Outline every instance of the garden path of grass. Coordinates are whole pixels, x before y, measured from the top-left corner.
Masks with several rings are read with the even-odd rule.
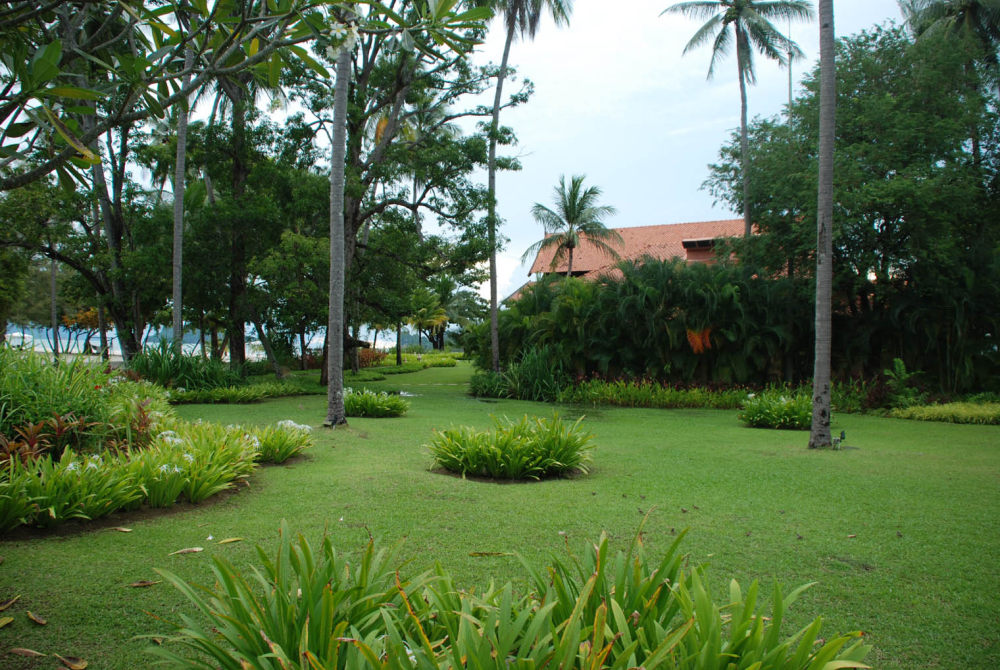
[[[210,584],[210,554],[243,566],[255,560],[254,543],[273,550],[281,518],[314,541],[327,529],[341,551],[356,552],[371,534],[389,544],[405,538],[403,553],[414,561],[403,570],[413,575],[440,561],[466,588],[524,576],[516,557],[470,557],[470,552],[518,552],[537,564],[568,543],[577,552],[604,529],[619,546],[631,538],[644,514],[653,508],[645,531],[647,551],[656,556],[684,528],[691,529],[683,545],[694,563],[709,562],[711,582],[720,602],[727,578],[760,579],[765,594],[777,579],[788,587],[818,581],[793,608],[788,633],[823,613],[825,634],[861,628],[877,649],[868,660],[878,668],[1000,668],[1000,428],[911,422],[860,416],[836,416],[835,425],[855,448],[838,452],[805,450],[806,433],[742,429],[732,412],[561,408],[564,417],[586,413],[585,426],[596,435],[595,466],[590,476],[532,484],[499,484],[469,481],[432,472],[423,446],[433,428],[462,423],[487,428],[491,415],[551,414],[551,406],[517,401],[484,402],[464,395],[469,369],[464,363],[457,368],[437,368],[363,385],[415,393],[408,416],[398,419],[353,419],[345,430],[316,431],[317,445],[307,455],[283,466],[261,468],[247,488],[197,506],[182,505],[164,514],[117,515],[102,524],[71,525],[53,533],[20,533],[0,542],[0,601],[19,593],[22,599],[6,612],[16,621],[0,631],[0,668],[55,668],[52,659],[21,659],[6,652],[16,646],[85,657],[93,668],[137,668],[149,662],[135,636],[170,630],[150,615],[170,619],[190,609],[172,587],[128,588],[130,582],[156,578],[153,567],[168,568],[189,579]],[[288,418],[318,426],[325,413],[324,396],[303,396],[244,406],[182,406],[181,416],[221,422],[269,423]],[[192,546],[205,546],[205,553],[168,556],[171,551]],[[40,628],[26,619],[28,609],[51,622]],[[241,543],[215,544],[228,537],[243,537]],[[130,534],[111,529],[120,524],[134,529]]]

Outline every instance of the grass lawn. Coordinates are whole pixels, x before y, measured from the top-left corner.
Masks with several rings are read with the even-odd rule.
[[[314,541],[326,530],[342,551],[359,550],[371,534],[389,544],[405,538],[404,554],[414,560],[402,570],[415,575],[439,560],[467,587],[511,579],[523,584],[523,570],[515,557],[469,555],[473,552],[518,552],[538,564],[568,543],[575,551],[605,530],[619,547],[631,538],[644,514],[652,510],[645,535],[647,549],[655,556],[679,530],[690,528],[684,547],[695,563],[708,563],[718,601],[728,579],[760,580],[767,594],[776,579],[788,587],[817,582],[794,606],[788,631],[823,613],[825,633],[861,629],[876,649],[867,660],[877,668],[1000,668],[1000,427],[927,423],[858,416],[835,416],[835,430],[846,430],[849,450],[809,452],[806,433],[741,428],[733,411],[560,408],[564,416],[588,415],[584,425],[597,436],[593,472],[587,477],[528,484],[488,484],[430,472],[424,444],[433,428],[459,424],[488,428],[491,415],[551,414],[551,406],[517,401],[481,401],[465,395],[468,363],[455,368],[434,368],[364,385],[415,393],[408,416],[397,419],[351,419],[349,428],[316,432],[317,446],[301,458],[256,472],[248,487],[196,506],[181,505],[165,513],[137,512],[92,525],[72,524],[48,533],[20,532],[0,541],[0,601],[20,593],[21,599],[4,613],[16,619],[0,631],[0,668],[55,668],[52,659],[25,659],[5,653],[16,646],[87,658],[91,668],[136,668],[150,662],[137,635],[169,631],[161,621],[191,609],[171,587],[128,588],[133,581],[158,579],[152,568],[166,567],[191,580],[208,581],[211,553],[243,566],[255,560],[254,544],[273,550],[281,518]],[[325,414],[325,396],[300,396],[251,405],[179,406],[180,416],[227,423],[269,423],[288,418],[318,426]],[[170,551],[201,545],[206,552],[169,556]],[[43,628],[26,619],[27,609],[49,620]],[[217,541],[233,536],[244,540],[218,546]]]

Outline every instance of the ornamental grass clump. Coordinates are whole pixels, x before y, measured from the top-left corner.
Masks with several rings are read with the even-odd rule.
[[[408,411],[410,403],[398,395],[364,389],[356,391],[350,388],[344,388],[344,404],[346,417],[363,417],[374,418],[397,417],[404,415]]]
[[[461,475],[509,480],[533,480],[587,473],[592,462],[593,436],[581,428],[583,417],[568,425],[556,414],[550,419],[536,417],[530,418],[526,415],[518,422],[494,417],[494,429],[480,432],[466,426],[436,431],[428,448],[436,466]]]
[[[258,460],[269,463],[280,464],[297,455],[314,444],[311,434],[311,427],[286,420],[279,423],[275,426],[266,426],[254,427],[247,430],[246,437],[253,445],[256,450]]]
[[[791,393],[774,390],[770,390],[759,394],[750,394],[745,400],[743,410],[737,415],[740,421],[749,427],[804,430],[810,428],[812,413],[812,402],[810,396],[803,393]]]
[[[143,378],[167,388],[208,389],[236,385],[241,381],[240,374],[232,370],[223,361],[199,356],[185,355],[177,351],[170,342],[161,341],[157,348],[146,348],[136,354],[129,360],[128,369]]]
[[[540,571],[527,564],[532,589],[528,595],[516,596],[512,584],[460,591],[441,566],[412,578],[402,578],[397,553],[377,550],[371,541],[358,561],[347,562],[327,536],[316,553],[303,536],[292,538],[283,522],[280,545],[273,559],[258,547],[260,566],[245,574],[222,558],[213,558],[214,588],[192,585],[165,569],[157,571],[189,600],[198,617],[181,614],[171,635],[149,650],[172,668],[211,667],[254,669],[384,668],[442,670],[449,668],[643,668],[656,669],[755,668],[759,670],[809,670],[861,668],[869,649],[855,632],[818,639],[821,619],[787,637],[781,631],[785,611],[805,587],[784,596],[778,586],[766,616],[758,610],[756,582],[744,593],[734,580],[722,604],[715,603],[702,568],[686,569],[676,540],[659,562],[646,561],[639,535],[626,552],[611,553],[606,534],[585,550]]]

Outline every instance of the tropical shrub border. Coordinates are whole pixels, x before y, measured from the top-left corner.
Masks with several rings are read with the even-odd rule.
[[[580,554],[557,559],[543,571],[526,564],[533,591],[518,597],[511,583],[479,590],[459,590],[443,567],[406,579],[399,574],[398,548],[386,551],[370,542],[358,561],[348,561],[326,536],[316,552],[302,535],[293,538],[283,522],[279,549],[273,558],[257,547],[261,565],[245,574],[221,557],[213,557],[214,587],[197,586],[164,569],[157,571],[187,598],[197,616],[182,614],[162,644],[148,649],[172,668],[205,667],[314,669],[321,668],[543,668],[662,668],[753,667],[762,670],[802,668],[867,668],[863,661],[870,650],[857,632],[820,639],[821,618],[789,636],[781,633],[785,612],[808,585],[785,595],[777,585],[766,617],[759,607],[756,581],[744,592],[734,580],[722,605],[711,594],[704,568],[685,569],[678,538],[659,561],[647,561],[638,535],[626,551],[611,553],[606,534]]]

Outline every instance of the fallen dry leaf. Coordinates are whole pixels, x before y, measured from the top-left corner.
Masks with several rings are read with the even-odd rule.
[[[239,537],[233,537],[231,538],[227,538],[219,541],[217,544],[221,545],[226,544],[238,542],[243,540],[245,538]]]
[[[58,659],[63,663],[71,670],[85,670],[89,663],[84,659],[70,656],[64,657],[57,654],[53,654],[54,657]]]
[[[27,617],[37,624],[43,626],[47,624],[47,620],[35,614],[30,611],[27,612]]]
[[[0,618],[0,628],[2,628],[14,621],[14,617],[4,617]]]
[[[846,538],[856,538],[856,534],[850,534],[846,536],[848,537]]]
[[[4,601],[0,601],[0,611],[3,611],[7,609],[17,601],[20,597],[20,594],[9,599]]]
[[[118,526],[120,527],[115,527],[111,528],[111,530],[119,532],[128,533],[133,532],[131,528],[124,527]]]
[[[191,548],[186,548],[171,552],[168,556],[176,555],[181,554],[186,554],[202,552],[204,548],[200,547],[189,547]]]
[[[48,655],[31,649],[23,648],[13,648],[8,651],[12,654],[28,657],[45,657]]]
[[[161,583],[161,580],[154,581],[148,580],[142,580],[131,583],[127,586],[134,588],[140,588],[149,587]]]
[[[493,552],[476,551],[472,552],[469,552],[469,556],[474,557],[481,557],[504,556],[512,556],[512,553],[504,552]]]

